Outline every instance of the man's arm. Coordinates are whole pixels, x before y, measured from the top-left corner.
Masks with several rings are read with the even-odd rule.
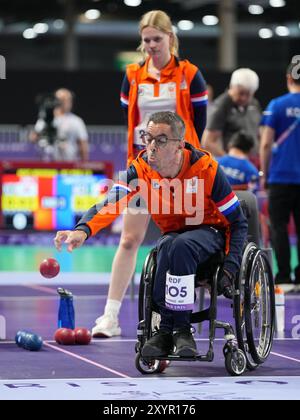
[[[212,153],[213,156],[218,157],[225,155],[225,151],[222,145],[222,132],[219,130],[210,130],[206,129],[204,132],[203,137],[203,143],[202,141],[203,148],[207,150]]]
[[[123,211],[128,205],[130,201],[137,193],[137,191],[131,187],[133,181],[138,179],[137,173],[134,166],[130,166],[126,172],[121,173],[120,180],[114,184],[104,201],[91,207],[83,216],[72,231],[61,231],[57,232],[54,242],[57,249],[60,250],[62,243],[68,244],[68,251],[70,251],[81,246],[90,236],[94,236],[101,230],[110,225]]]
[[[218,98],[214,101],[210,108],[208,115],[208,119],[206,129],[203,136],[203,147],[212,153],[215,157],[219,157],[225,154],[223,143],[223,135],[226,125],[229,108],[229,101],[226,95],[223,94]]]
[[[89,145],[87,140],[85,140],[79,139],[78,142],[79,151],[80,159],[83,161],[87,161],[89,158]]]
[[[214,183],[212,194],[212,198],[218,209],[226,218],[230,224],[230,230],[231,234],[229,254],[225,257],[224,269],[233,275],[234,275],[239,271],[242,258],[243,247],[247,237],[248,224],[245,216],[244,215],[237,197],[232,190],[230,185],[223,171],[219,165]]]
[[[84,161],[87,161],[89,157],[89,152],[88,133],[87,128],[84,122],[81,118],[77,117],[77,138],[79,153],[80,159]]]
[[[39,139],[42,132],[45,128],[45,121],[41,119],[38,119],[33,129],[30,131],[29,136],[29,141],[33,143],[36,143]]]
[[[264,126],[262,133],[259,156],[260,154],[260,166],[261,170],[263,173],[261,180],[263,187],[265,187],[267,181],[270,162],[271,159],[272,147],[274,141],[275,135],[275,130],[272,128],[268,126]]]

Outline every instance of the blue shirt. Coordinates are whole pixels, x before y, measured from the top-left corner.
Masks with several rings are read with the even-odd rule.
[[[271,101],[268,106],[264,114],[261,124],[271,127],[275,130],[275,136],[272,151],[272,156],[269,169],[268,180],[268,184],[300,184],[300,93],[289,93]]]
[[[229,182],[232,186],[243,185],[248,184],[252,182],[257,183],[259,177],[259,173],[257,169],[251,162],[246,159],[239,158],[232,156],[226,155],[218,159],[219,164],[222,168]]]

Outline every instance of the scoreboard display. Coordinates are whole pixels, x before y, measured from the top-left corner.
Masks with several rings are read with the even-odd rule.
[[[20,167],[2,171],[1,181],[2,192],[1,196],[2,228],[22,230],[29,229],[40,231],[68,229],[72,229],[84,213],[93,205],[103,200],[106,194],[108,174],[104,171],[88,168]]]

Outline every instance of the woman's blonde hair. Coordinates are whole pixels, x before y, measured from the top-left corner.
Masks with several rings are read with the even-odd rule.
[[[143,30],[147,27],[151,27],[168,34],[172,34],[172,41],[170,45],[170,51],[172,55],[178,56],[179,44],[178,38],[174,31],[170,17],[163,11],[159,10],[153,10],[143,15],[140,21],[139,26],[139,32],[141,36]],[[147,55],[143,46],[143,42],[142,41],[138,48],[138,50],[142,52],[145,57]]]

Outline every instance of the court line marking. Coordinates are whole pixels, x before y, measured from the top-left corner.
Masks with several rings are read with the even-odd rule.
[[[107,338],[103,339],[93,339],[92,342],[94,344],[101,344],[101,345],[105,343],[128,343],[137,342],[137,339],[131,338],[133,339],[118,339],[110,338],[112,339]],[[300,341],[300,338],[274,338],[274,341]],[[11,340],[7,340],[3,341],[0,341],[0,344],[15,344],[15,341]],[[206,338],[196,338],[195,341],[198,342],[207,342],[210,340]],[[46,340],[47,343],[56,343],[56,341],[52,340]],[[216,338],[215,341],[224,341],[224,338]]]
[[[32,284],[27,284],[22,286],[29,288],[31,289],[40,291],[45,292],[52,295],[57,295],[57,291],[49,287],[45,286],[36,285]]]
[[[98,381],[107,383],[109,381],[118,381],[118,378],[97,378],[93,377],[89,378],[78,378],[73,378],[25,378],[16,379],[18,378],[8,379],[0,379],[0,383],[12,382],[13,383],[16,381],[22,381],[22,383],[32,383],[33,381],[38,383],[49,382],[61,382],[70,383],[78,381],[79,382],[98,382]],[[142,382],[167,381],[191,381],[195,381],[205,379],[203,377],[175,376],[171,376],[167,377],[163,376],[157,377],[149,375],[147,375],[140,377],[132,377],[128,379],[135,381]],[[281,376],[274,376],[270,375],[266,376],[261,376],[257,375],[255,376],[244,376],[246,379],[253,380],[258,380],[275,381],[281,378],[287,378],[284,380],[289,380],[300,379],[300,375],[293,376],[289,375]],[[240,381],[243,376],[235,377],[226,375],[228,376],[209,376],[205,378],[207,380],[212,382],[222,380],[224,379],[230,383],[233,382]]]
[[[275,356],[279,357],[292,361],[299,363],[300,363],[300,360],[298,359],[296,359],[292,357],[286,356],[282,354],[273,352],[269,353]]]
[[[48,342],[44,342],[44,345],[54,350],[65,354],[79,360],[92,365],[99,368],[107,371],[123,378],[127,379],[131,379],[131,377],[115,370],[93,361],[84,357],[78,355],[69,351],[54,346]]]
[[[32,300],[52,300],[59,299],[59,295],[55,290],[53,294],[54,295],[48,296],[43,295],[37,296],[2,296],[0,297],[0,301],[20,301],[25,300],[23,301]],[[76,300],[92,300],[103,299],[107,299],[107,294],[105,295],[79,295],[73,294],[74,298],[76,298]],[[124,299],[127,299],[125,300],[131,299],[131,296],[125,294]],[[136,294],[135,299],[137,299],[137,295]]]

